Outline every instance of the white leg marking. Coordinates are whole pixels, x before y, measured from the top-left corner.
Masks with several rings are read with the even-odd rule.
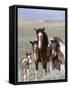
[[[29,69],[27,69],[27,81],[29,81]]]
[[[45,68],[44,70],[43,68],[43,77],[45,81],[46,79]]]
[[[61,71],[63,71],[65,67],[64,68],[64,65],[65,64],[61,65],[61,69],[60,67]]]
[[[24,81],[28,80],[27,79],[27,75],[25,70],[22,71],[24,71],[23,75],[24,73]]]
[[[50,60],[49,65],[49,70],[51,73],[52,69],[52,62]]]

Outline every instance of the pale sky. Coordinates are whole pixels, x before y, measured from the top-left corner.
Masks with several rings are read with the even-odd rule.
[[[18,8],[18,20],[23,20],[21,19],[26,20],[39,20],[37,19],[44,20],[65,20],[65,11],[57,10],[48,10],[44,9],[46,10],[40,9],[34,9],[22,8]]]

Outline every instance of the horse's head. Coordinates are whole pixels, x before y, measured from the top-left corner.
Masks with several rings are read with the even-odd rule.
[[[52,39],[51,42],[50,46],[51,44],[52,54],[54,56],[56,56],[56,54],[58,51],[60,47],[60,46],[57,40],[56,39]]]
[[[27,53],[26,51],[26,56],[28,60],[29,64],[32,64],[31,53]]]
[[[33,53],[35,61],[36,60],[37,60],[39,52],[38,43],[38,41],[30,41],[30,43],[32,46]]]
[[[32,45],[33,53],[36,49],[37,47],[38,49],[38,41],[36,40],[34,41],[30,41],[30,44]]]
[[[51,45],[52,55],[52,56],[56,56],[56,44],[55,40],[51,40],[50,47]]]
[[[38,46],[40,50],[42,47],[44,36],[43,31],[44,33],[45,28],[46,27],[42,28],[37,28],[39,29],[34,28],[34,29],[36,32],[38,42]]]

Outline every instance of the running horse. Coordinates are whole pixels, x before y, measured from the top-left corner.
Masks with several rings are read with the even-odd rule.
[[[47,34],[45,33],[45,27],[42,28],[38,28],[38,29],[34,28],[35,31],[36,31],[37,41],[38,41],[38,50],[39,50],[39,61],[41,61],[43,67],[43,75],[44,75],[44,77],[46,79],[46,67],[47,67],[47,61],[46,61],[46,58],[47,58],[48,38]],[[36,71],[38,71],[38,66],[37,66]],[[38,64],[37,64],[38,65]]]

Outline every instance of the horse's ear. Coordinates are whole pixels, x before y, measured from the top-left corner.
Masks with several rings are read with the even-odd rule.
[[[45,27],[43,27],[43,31],[45,31]]]
[[[30,41],[29,40],[30,44],[34,44],[32,43],[34,42]]]
[[[38,31],[36,30],[38,29],[34,28],[35,31]]]
[[[52,44],[54,41],[54,40],[50,40]]]

